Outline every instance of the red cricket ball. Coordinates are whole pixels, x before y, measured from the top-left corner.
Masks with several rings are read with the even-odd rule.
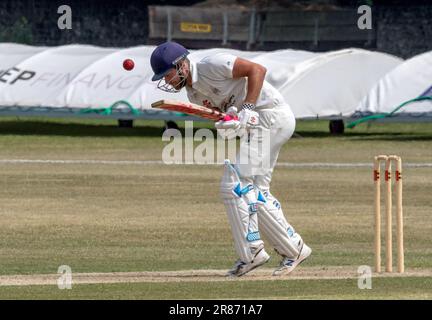
[[[125,59],[123,62],[123,67],[124,69],[129,71],[133,69],[134,67],[134,61],[130,59]]]

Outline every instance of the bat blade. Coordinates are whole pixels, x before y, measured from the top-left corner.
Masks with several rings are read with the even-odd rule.
[[[225,113],[214,109],[199,105],[191,103],[182,102],[173,100],[161,100],[156,102],[152,103],[152,108],[155,108],[184,113],[190,115],[196,116],[207,119],[215,121],[222,119],[225,115]]]

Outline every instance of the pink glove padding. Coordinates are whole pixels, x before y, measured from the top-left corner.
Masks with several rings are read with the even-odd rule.
[[[240,127],[240,123],[237,116],[232,116],[227,114],[220,120],[215,123],[216,130],[217,129],[236,129]]]
[[[238,116],[234,116],[229,114],[227,114],[223,117],[222,121],[225,121],[238,120]]]

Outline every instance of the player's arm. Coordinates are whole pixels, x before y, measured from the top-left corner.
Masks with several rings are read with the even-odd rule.
[[[235,61],[232,72],[233,78],[247,77],[248,81],[247,94],[244,103],[250,103],[255,105],[257,101],[261,91],[267,70],[264,66],[238,57]]]

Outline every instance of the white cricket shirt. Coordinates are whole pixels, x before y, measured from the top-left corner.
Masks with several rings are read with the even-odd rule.
[[[233,55],[224,53],[218,53],[195,62],[190,59],[190,65],[192,77],[192,87],[186,86],[188,98],[193,103],[218,108],[225,112],[229,106],[235,106],[239,109],[244,101],[247,91],[247,77],[233,79],[232,74],[234,63],[237,57]],[[265,80],[262,89],[256,104],[256,110],[273,108],[273,107],[286,104],[281,94],[271,85]]]

